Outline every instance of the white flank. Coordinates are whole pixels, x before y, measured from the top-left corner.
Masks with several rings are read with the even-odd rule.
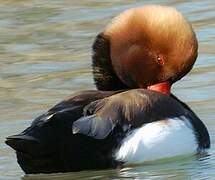
[[[115,157],[118,160],[124,162],[128,164],[133,164],[142,163],[146,161],[150,161],[155,160],[177,156],[182,155],[188,154],[196,152],[198,147],[192,126],[188,120],[183,117],[178,118],[169,119],[146,124],[140,128],[135,130],[124,139],[122,144],[118,151],[116,152]],[[184,118],[184,121],[180,120]]]

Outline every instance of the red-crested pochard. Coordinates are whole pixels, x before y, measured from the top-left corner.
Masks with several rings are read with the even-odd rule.
[[[7,138],[6,143],[16,150],[18,162],[25,173],[46,173],[76,171],[90,169],[113,168],[125,165],[142,163],[148,161],[188,154],[198,153],[205,149],[210,147],[210,140],[208,132],[204,124],[187,105],[171,94],[171,85],[190,71],[197,57],[198,46],[196,36],[187,20],[175,8],[156,5],[147,6],[130,9],[117,16],[97,37],[93,45],[93,75],[98,90],[84,91],[74,95],[58,104],[34,120],[29,128],[18,134]]]

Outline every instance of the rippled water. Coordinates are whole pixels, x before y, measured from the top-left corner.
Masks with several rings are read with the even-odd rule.
[[[176,95],[191,106],[208,127],[212,143],[212,147],[208,152],[208,156],[200,157],[186,157],[169,161],[156,162],[135,167],[131,167],[120,170],[90,171],[86,171],[77,173],[53,174],[49,175],[34,175],[24,176],[24,174],[18,165],[13,150],[4,144],[5,137],[9,135],[18,133],[29,125],[31,120],[73,92],[81,90],[94,88],[92,78],[90,66],[91,45],[96,34],[101,31],[111,18],[123,10],[128,8],[147,4],[147,1],[123,0],[74,0],[70,1],[66,0],[8,0],[6,1],[0,0],[0,179],[65,179],[132,179],[215,179],[215,117],[214,113],[215,101],[215,30],[215,1],[207,0],[204,1],[198,0],[192,2],[173,0],[175,1],[150,1],[150,3],[169,5],[174,6],[184,14],[192,23],[199,39],[199,57],[191,73],[175,85],[173,91]]]

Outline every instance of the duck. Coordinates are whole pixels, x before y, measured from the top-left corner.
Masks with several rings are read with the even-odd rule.
[[[198,56],[198,44],[196,36],[191,25],[179,11],[172,7],[156,5],[147,5],[141,7],[137,7],[126,10],[114,18],[96,38],[92,46],[92,71],[96,90],[87,90],[75,93],[35,119],[28,128],[19,134],[7,137],[5,143],[15,150],[18,164],[26,174],[39,173],[70,172],[93,169],[120,168],[135,164],[140,164],[150,161],[190,154],[205,152],[210,146],[210,139],[208,131],[204,124],[188,105],[171,93],[171,86],[187,74],[192,68]]]

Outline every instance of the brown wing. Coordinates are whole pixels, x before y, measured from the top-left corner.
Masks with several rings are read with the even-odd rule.
[[[95,101],[86,106],[84,110],[84,116],[79,119],[73,123],[73,134],[80,133],[92,137],[96,139],[102,139],[106,138],[115,127],[119,126],[125,131],[131,128],[136,128],[142,126],[143,124],[164,119],[182,115],[184,113],[183,108],[179,103],[170,97],[162,94],[151,91],[140,89],[135,89],[123,92],[122,92],[100,100]]]

